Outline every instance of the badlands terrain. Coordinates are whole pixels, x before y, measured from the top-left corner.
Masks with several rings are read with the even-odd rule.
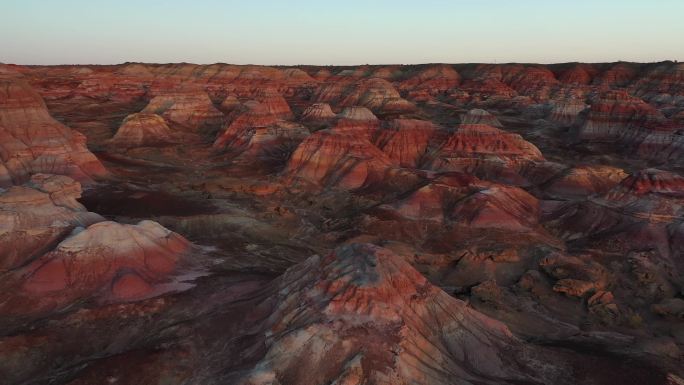
[[[128,63],[114,66],[0,66],[0,383],[10,385],[70,384],[412,385],[421,384],[684,384],[684,65],[672,62],[644,64],[622,62],[601,64],[414,65],[410,66],[300,67]]]

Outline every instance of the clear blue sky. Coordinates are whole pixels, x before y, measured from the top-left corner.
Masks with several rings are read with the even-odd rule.
[[[412,0],[281,1],[269,0],[232,1],[208,0],[0,0],[0,62],[23,64],[105,64],[129,61],[258,64],[354,64],[452,62],[494,62],[635,61],[684,60],[684,0]]]

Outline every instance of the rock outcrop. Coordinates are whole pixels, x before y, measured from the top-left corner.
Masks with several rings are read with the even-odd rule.
[[[212,103],[208,95],[204,92],[197,90],[179,90],[181,91],[165,92],[152,98],[149,103],[142,112],[149,114],[156,114],[162,116],[169,124],[175,128],[189,132],[210,132],[214,131],[220,127],[224,120],[224,115]]]
[[[549,183],[545,190],[548,194],[560,196],[586,196],[594,194],[602,194],[607,192],[623,180],[627,175],[623,170],[615,167],[607,166],[580,166],[569,169]]]
[[[486,184],[476,178],[466,174],[446,174],[433,180],[428,184],[419,188],[413,192],[406,198],[385,207],[390,209],[397,213],[403,217],[412,220],[431,220],[441,222],[452,218],[452,211],[456,202],[475,192],[480,188],[485,188]]]
[[[325,103],[314,103],[306,108],[302,113],[300,120],[308,122],[323,122],[328,121],[335,118],[335,114],[332,110],[329,104]]]
[[[435,141],[441,136],[443,136],[431,122],[427,121],[408,119],[398,119],[390,121],[383,129],[378,131],[373,141],[373,143],[385,153],[393,163],[401,167],[414,168],[419,168],[432,146],[436,146]]]
[[[24,79],[12,77],[0,77],[0,186],[19,184],[27,180],[31,174],[42,173],[63,174],[83,182],[90,182],[94,178],[106,176],[107,173],[100,161],[87,149],[85,137],[60,123],[51,117],[40,95],[33,90]]]
[[[281,119],[291,119],[293,116],[292,112],[285,98],[276,91],[271,89],[265,89],[258,92],[256,99],[266,110],[268,114]]]
[[[403,99],[391,83],[386,80],[378,78],[370,78],[355,82],[350,85],[341,85],[337,83],[331,83],[322,87],[314,96],[314,100],[318,102],[325,102],[345,107],[354,106],[361,106],[366,107],[378,113],[386,114],[411,112],[415,110],[415,106],[407,100]]]
[[[432,157],[430,168],[434,170],[467,172],[483,178],[490,178],[524,184],[521,169],[529,166],[531,162],[543,161],[544,157],[537,147],[523,139],[520,135],[510,133],[488,125],[480,124],[461,124]]]
[[[14,186],[4,191],[0,190],[0,270],[11,270],[22,266],[39,256],[77,227],[85,227],[94,223],[104,220],[101,216],[87,211],[76,199],[81,196],[81,185],[69,177],[43,174],[35,174],[27,184],[22,186]]]
[[[461,124],[466,125],[486,125],[498,128],[503,128],[503,126],[496,117],[487,111],[482,109],[473,109],[464,114],[461,120]]]
[[[241,104],[240,100],[234,95],[228,95],[221,103],[220,108],[223,113],[228,114],[239,108]]]
[[[475,311],[432,285],[403,259],[388,250],[365,244],[350,244],[324,257],[313,257],[288,271],[274,283],[271,315],[264,331],[265,355],[237,382],[241,384],[305,383],[316,384],[332,383],[341,384],[363,383],[390,384],[431,383],[435,384],[480,383],[543,382],[543,374],[534,368],[538,361],[533,352],[516,339],[504,325]]]
[[[253,162],[280,163],[286,161],[295,146],[309,135],[309,131],[300,124],[282,120],[281,117],[290,115],[289,108],[287,113],[275,111],[273,104],[264,104],[260,102],[252,101],[246,103],[241,111],[218,137],[213,144],[214,148],[223,149],[234,156],[240,156],[240,159],[234,159],[234,162]]]
[[[170,283],[171,275],[179,272],[182,265],[192,265],[184,257],[193,248],[187,240],[152,221],[142,221],[134,226],[107,221],[99,215],[88,211],[76,200],[81,194],[80,184],[69,177],[58,175],[36,174],[24,186],[14,186],[0,194],[0,269],[7,274],[2,284],[3,292],[0,313],[7,315],[29,315],[57,309],[94,296],[107,301],[129,300],[147,297],[174,288]]]
[[[350,133],[338,132],[334,130],[320,130],[311,135],[300,144],[290,158],[285,173],[291,177],[300,178],[323,186],[335,186],[346,189],[355,189],[376,181],[382,180],[383,176],[388,169],[392,167],[392,161],[379,149],[362,137]]]
[[[448,65],[437,65],[428,67],[400,82],[399,89],[408,93],[409,99],[416,101],[426,101],[438,96],[442,96],[459,85],[461,81],[461,76],[454,68]]]
[[[684,250],[684,74],[680,63],[460,64],[268,67],[264,66],[129,63],[109,66],[0,66],[0,376],[5,383],[71,385],[99,383],[300,384],[661,384],[682,382]],[[87,148],[84,134],[113,177],[80,187],[105,170]]]
[[[516,231],[532,229],[537,225],[540,214],[539,201],[525,191],[517,187],[501,186],[493,186],[477,192],[459,201],[453,209],[451,216],[457,223],[476,228],[496,228]]]
[[[350,107],[345,107],[337,116],[338,118],[343,119],[354,121],[369,121],[374,122],[379,120],[369,109],[365,107],[355,106]]]
[[[610,91],[601,95],[599,99],[592,104],[585,122],[579,132],[579,138],[586,140],[633,140],[640,135],[641,130],[657,127],[664,122],[664,118],[660,112],[642,100],[630,95],[625,91]]]
[[[109,143],[113,146],[127,148],[131,147],[160,146],[176,143],[178,140],[163,118],[157,114],[137,113],[128,116],[123,122]]]
[[[573,98],[569,99],[562,99],[551,102],[551,108],[548,119],[562,125],[570,126],[578,122],[580,114],[587,109],[588,105],[583,100]]]
[[[10,304],[20,299],[28,303],[18,309],[8,307],[0,311],[7,313],[25,310],[26,305],[30,305],[30,312],[39,312],[68,305],[80,299],[87,299],[95,295],[104,300],[124,301],[145,298],[163,291],[162,284],[170,283],[170,276],[177,271],[184,255],[190,250],[190,243],[179,235],[170,231],[153,221],[142,221],[135,225],[127,225],[109,221],[105,221],[91,225],[84,229],[76,230],[53,249],[23,268],[13,278],[22,281],[18,295],[10,300]]]

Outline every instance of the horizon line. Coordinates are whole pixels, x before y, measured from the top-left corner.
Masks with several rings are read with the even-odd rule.
[[[93,63],[70,63],[48,64],[29,64],[9,63],[0,61],[0,65],[31,67],[88,66],[90,67],[97,66],[105,67],[108,66],[120,66],[133,64],[148,65],[186,65],[207,66],[218,65],[241,66],[280,67],[353,67],[376,66],[410,66],[433,65],[522,65],[543,65],[548,66],[570,64],[585,64],[590,65],[619,63],[636,64],[649,64],[670,63],[675,64],[679,63],[679,59],[663,59],[665,60],[643,61],[617,60],[611,61],[596,61],[588,62],[582,61],[536,62],[497,61],[491,62],[431,62],[409,63],[384,63],[372,64],[368,63],[360,64],[261,64],[250,63],[240,64],[224,62],[202,63],[189,62],[185,61],[171,62],[160,62],[128,61],[116,63],[101,64]]]

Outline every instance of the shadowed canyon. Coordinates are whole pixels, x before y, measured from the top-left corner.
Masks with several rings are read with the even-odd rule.
[[[457,64],[269,67],[260,66],[128,63],[108,66],[27,66],[0,64],[0,380],[6,385],[181,384],[297,385],[536,384],[684,384],[684,64],[619,62],[598,64]]]

